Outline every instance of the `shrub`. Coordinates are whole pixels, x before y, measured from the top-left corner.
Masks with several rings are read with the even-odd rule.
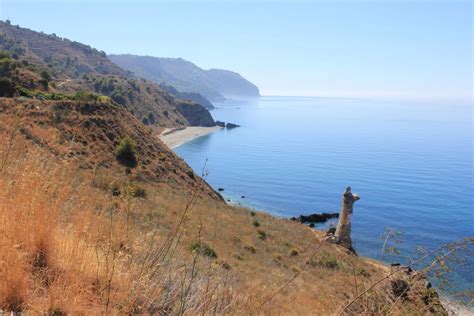
[[[296,248],[292,248],[294,249],[291,249],[289,253],[291,257],[292,256],[296,256],[300,253],[299,252]]]
[[[316,265],[324,267],[328,269],[334,269],[332,270],[339,269],[345,269],[345,264],[334,256],[330,254],[326,253],[324,253],[320,258],[314,259],[313,259],[311,263],[312,265]]]
[[[128,189],[127,192],[130,196],[137,198],[146,198],[146,190],[142,187],[136,184],[131,184]]]
[[[0,78],[0,97],[12,97],[16,94],[16,90],[15,85],[13,82],[8,79],[4,78]]]
[[[261,230],[258,230],[257,232],[259,236],[258,235],[259,239],[264,240],[267,238],[266,232]]]
[[[244,259],[243,256],[238,253],[234,253],[233,252],[232,257],[238,260],[242,260]]]
[[[252,226],[259,227],[260,225],[260,223],[256,220],[254,220],[252,224],[254,225]]]
[[[136,151],[135,147],[136,147],[134,142],[129,136],[125,136],[120,142],[115,149],[115,155],[119,162],[127,166],[128,167],[135,167],[137,163],[136,158]]]
[[[45,70],[41,71],[40,74],[41,78],[47,82],[51,81],[52,77],[51,77],[50,73]]]
[[[230,264],[227,262],[223,260],[222,260],[218,262],[215,262],[221,267],[226,270],[229,270],[230,268]]]
[[[121,193],[120,188],[118,184],[114,182],[115,183],[112,183],[110,187],[111,193],[114,196],[120,196]]]
[[[362,268],[357,268],[355,271],[355,275],[360,276],[366,277],[370,277],[371,274],[364,269]]]
[[[216,253],[211,247],[204,243],[195,243],[191,245],[191,249],[192,251],[204,256],[215,258],[217,257],[217,254]]]
[[[148,115],[148,120],[150,124],[155,124],[156,121],[153,113],[151,112],[149,112]]]
[[[55,124],[58,124],[62,122],[62,118],[61,111],[58,109],[54,109],[53,112],[53,120]]]
[[[256,212],[252,211],[251,210],[250,214],[253,218],[256,214]]]
[[[252,253],[256,253],[256,248],[252,245],[244,245],[244,249]]]
[[[335,234],[336,230],[336,227],[332,227],[328,229],[327,232],[329,234]]]
[[[125,100],[124,96],[117,92],[115,92],[110,96],[113,101],[118,104],[124,106],[126,103],[126,98]]]

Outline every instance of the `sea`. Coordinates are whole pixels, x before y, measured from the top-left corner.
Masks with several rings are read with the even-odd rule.
[[[354,247],[359,255],[389,262],[411,263],[424,251],[433,251],[445,244],[468,237],[474,237],[473,138],[473,110],[471,101],[423,101],[298,97],[262,97],[253,99],[235,99],[215,104],[217,109],[210,111],[215,120],[240,124],[239,128],[221,130],[193,140],[174,149],[199,175],[205,167],[206,179],[215,189],[223,188],[222,194],[229,202],[264,211],[283,218],[326,212],[339,212],[343,192],[348,185],[362,198],[354,205],[352,220],[352,237]],[[445,289],[446,293],[474,290],[474,261],[471,256],[463,265],[456,266],[451,277],[453,287]],[[317,226],[316,229],[326,229],[337,224],[334,220]],[[390,235],[384,248],[387,231]]]

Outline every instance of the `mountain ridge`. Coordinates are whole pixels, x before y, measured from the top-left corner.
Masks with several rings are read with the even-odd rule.
[[[166,84],[171,85],[181,92],[194,92],[202,95],[211,101],[217,102],[223,101],[227,98],[238,97],[256,97],[260,96],[258,87],[236,72],[222,69],[212,68],[207,70],[203,69],[191,62],[182,58],[174,58],[146,56],[141,56],[129,54],[125,54],[119,55],[113,54],[108,56],[110,60],[125,69],[139,76],[157,83],[165,82]]]

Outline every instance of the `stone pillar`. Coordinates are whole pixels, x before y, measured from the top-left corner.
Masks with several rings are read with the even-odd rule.
[[[335,236],[338,244],[352,251],[355,251],[352,247],[351,235],[351,216],[353,212],[353,203],[361,198],[357,195],[351,192],[351,188],[349,185],[346,189],[343,195],[343,198],[341,210],[339,217],[339,222],[336,229]]]

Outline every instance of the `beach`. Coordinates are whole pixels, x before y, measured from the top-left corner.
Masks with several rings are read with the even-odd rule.
[[[177,147],[189,141],[194,139],[208,134],[223,128],[218,126],[208,127],[204,127],[194,126],[192,127],[187,127],[183,129],[166,129],[161,133],[159,137],[168,147],[173,148]]]

